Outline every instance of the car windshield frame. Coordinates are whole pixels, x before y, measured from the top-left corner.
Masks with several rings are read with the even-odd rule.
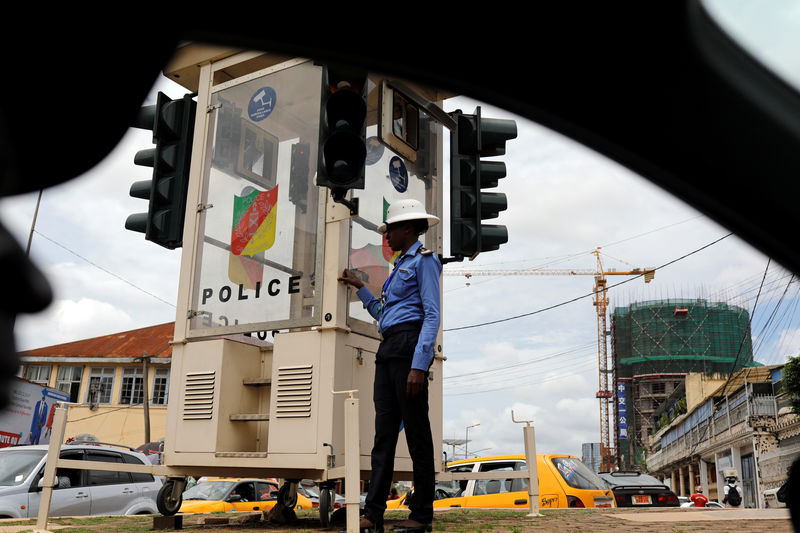
[[[212,501],[220,501],[224,500],[236,484],[236,482],[230,481],[206,481],[208,482],[199,483],[188,489],[183,494],[183,501],[195,500]]]
[[[319,498],[320,494],[317,488],[308,486],[303,486],[303,489],[310,494],[311,497],[315,498]]]
[[[601,473],[597,475],[611,486],[632,486],[655,487],[661,488],[666,487],[666,485],[654,477],[647,474],[641,473],[637,474]]]
[[[20,486],[31,474],[37,468],[43,457],[47,454],[47,450],[13,449],[5,449],[0,452],[0,487]]]
[[[557,471],[565,482],[572,488],[582,490],[608,490],[606,482],[597,474],[593,472],[581,461],[574,457],[552,457],[551,461]]]

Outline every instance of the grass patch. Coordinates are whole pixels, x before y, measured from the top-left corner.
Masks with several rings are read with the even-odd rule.
[[[36,519],[21,519],[23,520],[7,521],[0,521],[0,527],[5,526],[14,526],[31,525],[35,525]]]

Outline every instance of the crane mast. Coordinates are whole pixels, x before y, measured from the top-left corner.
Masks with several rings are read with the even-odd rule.
[[[616,446],[612,445],[610,416],[613,409],[613,395],[614,367],[609,360],[607,344],[607,312],[608,304],[606,275],[639,275],[643,277],[646,284],[654,278],[655,268],[635,268],[628,271],[604,270],[599,248],[591,252],[596,258],[597,266],[595,270],[589,269],[524,269],[514,270],[464,269],[445,270],[444,275],[450,276],[463,275],[469,280],[472,276],[531,275],[592,275],[595,279],[593,302],[597,315],[598,357],[598,391],[595,397],[599,399],[602,466],[603,471],[610,471],[617,465]]]

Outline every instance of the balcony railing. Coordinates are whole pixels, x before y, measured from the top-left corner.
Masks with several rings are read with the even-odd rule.
[[[727,438],[732,434],[750,430],[749,418],[755,416],[777,417],[777,405],[774,395],[751,395],[733,407],[729,407],[732,402],[726,402],[721,409],[695,426],[682,435],[672,440],[662,437],[660,449],[648,455],[647,460],[647,466],[649,471],[656,471],[673,462],[681,460],[713,446],[717,441]]]

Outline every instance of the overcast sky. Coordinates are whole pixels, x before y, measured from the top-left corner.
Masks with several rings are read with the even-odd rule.
[[[484,116],[516,119],[520,136],[507,145],[508,176],[497,189],[508,194],[509,207],[496,222],[508,226],[509,243],[469,264],[448,264],[445,270],[481,267],[496,270],[596,268],[592,251],[601,246],[604,268],[661,267],[650,284],[623,276],[609,276],[609,285],[630,280],[610,290],[611,308],[637,301],[667,298],[708,298],[756,309],[752,327],[756,360],[772,365],[800,352],[799,285],[784,269],[761,254],[722,227],[620,165],[534,123],[482,103]],[[444,438],[464,439],[467,425],[481,424],[469,430],[469,450],[479,454],[522,453],[522,426],[511,422],[511,410],[517,418],[535,421],[538,451],[581,455],[581,442],[599,442],[597,316],[590,295],[594,282],[593,276],[477,276],[470,279],[444,275]],[[128,197],[131,182],[149,178],[149,169],[132,165],[134,152],[151,145],[150,132],[131,129],[109,158],[82,177],[44,191],[31,250],[32,259],[45,271],[55,289],[56,301],[43,313],[18,318],[16,332],[20,351],[167,322],[174,320],[180,251],[170,251],[144,241],[143,235],[123,229],[127,215],[143,210],[143,201]],[[25,247],[36,202],[36,193],[0,201],[2,221]],[[445,110],[472,111],[479,102],[458,98],[445,102]],[[187,91],[163,78],[152,92],[162,90],[174,99]],[[549,310],[542,309],[574,300]]]

